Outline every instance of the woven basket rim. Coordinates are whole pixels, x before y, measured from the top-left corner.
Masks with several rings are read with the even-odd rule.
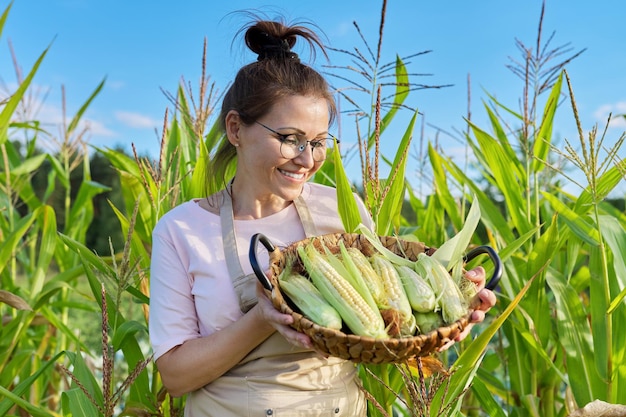
[[[436,351],[450,341],[454,340],[468,326],[473,309],[469,308],[467,314],[454,322],[420,335],[379,339],[368,336],[361,336],[320,326],[290,306],[281,291],[278,276],[284,267],[286,254],[293,253],[297,248],[314,240],[322,239],[328,244],[337,243],[342,239],[347,246],[355,246],[362,250],[370,251],[373,247],[362,234],[354,233],[331,233],[294,242],[287,247],[270,252],[270,280],[272,284],[271,299],[275,307],[283,313],[291,315],[294,320],[291,327],[300,332],[307,334],[311,339],[315,348],[320,352],[359,363],[382,363],[401,362],[415,356],[426,356]],[[409,252],[408,258],[413,260],[415,253],[433,254],[435,250],[422,242],[410,241],[390,236],[379,236],[384,245],[395,253],[405,255]]]

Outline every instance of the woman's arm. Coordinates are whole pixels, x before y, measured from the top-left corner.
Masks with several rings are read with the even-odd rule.
[[[238,363],[251,351],[277,330],[292,343],[307,348],[311,348],[310,339],[306,335],[293,330],[288,326],[294,321],[291,315],[283,314],[276,310],[261,288],[260,288],[257,292],[259,299],[258,304],[236,322],[208,336],[189,340],[162,355],[156,362],[162,377],[164,385],[172,396],[180,396],[188,392],[196,390],[218,378]]]

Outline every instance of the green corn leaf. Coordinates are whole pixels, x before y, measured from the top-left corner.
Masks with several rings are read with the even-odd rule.
[[[517,306],[524,296],[536,277],[531,277],[526,284],[498,317],[478,335],[460,355],[452,366],[452,372],[448,389],[443,388],[438,390],[431,405],[431,410],[441,410],[444,405],[451,403],[459,407],[462,400],[462,393],[470,384],[476,371],[479,367],[490,340]]]
[[[21,242],[23,238],[27,233],[29,229],[35,221],[37,213],[33,211],[32,213],[28,214],[18,221],[10,234],[4,236],[4,240],[0,246],[0,273],[2,273],[5,267],[10,265],[10,261],[13,257],[13,253]]]
[[[489,229],[498,231],[498,234],[504,242],[512,242],[515,238],[510,226],[503,216],[501,211],[490,196],[488,196],[482,188],[468,177],[465,172],[449,160],[444,160],[447,171],[462,184],[468,187],[480,204],[482,221]]]
[[[492,103],[496,105],[497,107],[502,109],[518,120],[523,122],[523,116],[518,112],[513,110],[509,107],[504,104],[495,97],[495,96],[484,90],[483,90]]]
[[[393,103],[390,107],[389,111],[382,117],[380,124],[380,136],[389,125],[405,101],[409,94],[409,78],[407,69],[402,60],[399,56],[396,56],[395,77],[395,84],[396,86],[395,93],[393,97]],[[369,137],[368,144],[368,150],[375,144],[375,132]]]
[[[72,250],[80,255],[81,259],[83,259],[83,263],[91,266],[97,269],[98,271],[106,276],[113,276],[114,272],[113,269],[90,249],[83,244],[63,234],[59,234],[58,236],[60,240]],[[98,295],[100,290],[98,286]]]
[[[377,234],[368,229],[364,224],[360,224],[357,228],[358,233],[361,233],[372,245],[372,246],[386,258],[395,264],[399,265],[403,265],[407,266],[412,267],[414,266],[414,262],[406,258],[395,253],[384,246],[380,241]]]
[[[418,112],[416,110],[407,128],[400,144],[391,168],[393,175],[389,179],[390,183],[385,185],[389,187],[389,191],[383,200],[376,222],[376,227],[379,235],[388,235],[393,229],[399,229],[401,212],[405,194],[405,177],[406,161],[408,157],[409,146],[411,142],[412,134]]]
[[[57,158],[50,154],[46,154],[47,159],[51,163],[52,169],[62,186],[66,189],[70,189],[70,172],[64,169],[63,165]]]
[[[554,118],[561,92],[563,73],[561,73],[554,84],[544,110],[540,128],[533,145],[533,152],[532,171],[535,173],[540,172],[545,166],[545,161],[547,161],[551,142]]]
[[[335,141],[333,153],[335,169],[335,174],[336,188],[338,203],[338,211],[342,221],[345,230],[349,233],[354,232],[361,222],[361,218],[357,203],[349,181],[343,166],[340,153],[336,141]]]
[[[614,270],[615,280],[615,289],[611,292],[621,291],[610,303],[607,313],[610,314],[614,313],[626,295],[626,264],[624,258],[624,254],[626,254],[626,231],[618,221],[612,216],[604,215],[600,217],[600,229],[605,242],[611,250],[613,257],[612,265]]]
[[[604,199],[610,192],[614,190],[616,186],[622,182],[624,178],[623,174],[626,169],[626,164],[621,162],[621,166],[616,165],[604,172],[597,180],[597,184],[596,191],[598,195],[597,200],[600,201]],[[581,215],[587,213],[592,209],[593,197],[590,191],[589,187],[586,187],[581,193],[576,201],[575,207],[572,209],[577,213]]]
[[[89,348],[76,334],[74,330],[69,328],[65,322],[63,322],[62,317],[58,313],[47,306],[44,306],[39,310],[41,313],[51,325],[71,341],[82,350],[89,353]]]
[[[40,154],[19,162],[19,165],[11,168],[11,174],[15,177],[23,175],[30,175],[34,173],[41,165],[48,155],[45,154]]]
[[[88,229],[92,222],[94,213],[93,200],[95,196],[110,190],[111,188],[93,181],[82,181],[80,185],[79,190],[73,203],[71,208],[69,218],[73,220],[67,225],[64,233],[79,240],[83,240],[83,236],[86,236]]]
[[[29,401],[22,398],[16,395],[4,387],[0,385],[0,393],[5,399],[10,401],[17,406],[22,409],[29,413],[27,414],[34,417],[55,417],[55,415],[47,412],[45,409],[38,407],[34,405]]]
[[[210,150],[216,149],[218,145],[225,137],[225,135],[222,130],[219,120],[216,119],[208,132],[205,137],[205,149]]]
[[[480,378],[474,378],[471,387],[472,391],[478,400],[481,405],[481,411],[487,415],[491,417],[506,417],[506,416],[500,403],[496,401],[485,384],[481,380]]]
[[[0,18],[0,35],[1,37],[4,27],[5,23],[11,8],[13,4],[13,1],[10,1],[8,5],[5,9],[1,17]]]
[[[119,350],[127,343],[129,338],[134,338],[137,333],[146,333],[147,329],[145,325],[133,320],[130,320],[123,323],[116,329],[114,334],[112,338],[112,344],[115,352]]]
[[[133,253],[135,258],[141,260],[143,268],[149,268],[150,258],[150,254],[147,249],[144,243],[140,237],[137,233],[133,233],[131,239],[131,252]],[[127,237],[130,226],[130,222],[124,214],[116,207],[109,200],[109,204],[120,223],[122,229],[125,236]]]
[[[209,151],[205,146],[204,142],[199,142],[199,154],[193,168],[188,192],[190,197],[207,197],[207,171],[206,169],[209,158]]]
[[[0,416],[5,416],[13,405],[14,404],[19,404],[14,400],[23,401],[21,398],[30,388],[44,373],[47,370],[65,353],[63,352],[59,352],[50,359],[42,364],[33,374],[22,380],[14,387],[12,391],[9,391],[0,384],[0,393],[2,393],[5,398],[0,400]],[[31,411],[31,415],[34,415],[41,410]],[[24,403],[31,404],[28,401]],[[41,414],[47,416],[50,414]],[[6,395],[8,391],[10,394]]]
[[[589,342],[591,335],[588,325],[587,315],[578,295],[572,287],[568,286],[565,279],[557,277],[556,271],[551,271],[546,277],[549,286],[554,293],[556,302],[557,325],[559,340],[566,354],[566,359],[569,381],[569,386],[572,390],[577,403],[581,405],[587,404],[597,397],[598,393],[594,392],[594,387],[603,387],[604,384],[595,369],[593,349]]]
[[[508,136],[498,117],[489,105],[485,104],[485,109],[488,115],[493,130],[500,145],[510,161],[515,167],[515,175],[519,178],[525,178],[525,169],[522,162],[519,159],[518,155],[512,147]],[[474,157],[483,158],[484,157],[479,154],[474,153]],[[522,117],[518,118],[522,121]]]
[[[86,101],[80,108],[71,121],[67,128],[67,132],[66,133],[68,136],[72,134],[78,125],[88,107],[103,88],[105,83],[106,77],[105,77],[91,94]]]
[[[495,139],[475,125],[471,124],[472,131],[478,142],[482,152],[485,157],[485,169],[489,170],[499,190],[503,195],[506,201],[506,205],[508,209],[514,225],[520,233],[524,233],[532,227],[528,221],[525,210],[526,204],[523,198],[525,194],[525,187],[515,175],[516,169],[516,164],[510,161],[506,152],[502,147]]]
[[[38,219],[39,228],[41,232],[36,267],[31,280],[31,301],[35,301],[39,296],[50,269],[51,262],[54,256],[57,239],[57,226],[55,213],[51,206],[44,205],[37,209],[33,213]]]
[[[139,234],[144,241],[150,241],[153,227],[155,223],[153,216],[152,203],[148,196],[148,191],[154,189],[154,184],[149,174],[145,177],[150,183],[147,189],[144,185],[141,169],[135,160],[129,157],[123,153],[108,149],[97,148],[109,161],[118,171],[120,178],[122,191],[124,198],[126,212],[131,213],[134,211],[134,207],[137,201],[141,201],[135,227],[135,232]]]
[[[45,56],[48,51],[49,46],[39,57],[30,71],[19,86],[17,90],[12,94],[10,98],[5,104],[0,113],[0,146],[4,144],[8,139],[8,129],[10,124],[10,120],[14,112],[26,91]],[[7,9],[3,15],[2,19],[6,19]]]
[[[102,407],[104,403],[104,399],[102,390],[98,383],[98,381],[80,353],[67,352],[67,355],[72,365],[71,371],[76,378],[89,393],[98,405]],[[90,410],[91,414],[74,414],[75,416],[82,415],[86,416],[91,415],[99,415],[96,410],[95,406],[89,401],[82,391],[78,391],[85,398],[73,404],[75,405],[79,405],[81,410]],[[93,407],[87,407],[84,402],[85,401]],[[76,384],[72,384],[72,389],[76,388]],[[78,395],[74,400],[78,400],[81,395]]]
[[[443,243],[431,257],[438,261],[448,270],[453,269],[458,263],[463,261],[463,255],[466,251],[478,225],[481,217],[481,213],[478,199],[474,198],[462,229],[453,237]]]
[[[78,388],[73,388],[62,393],[61,398],[62,408],[64,416],[72,417],[85,416],[92,416],[96,417],[103,416],[103,414],[99,412],[95,405],[91,403],[86,395]]]
[[[462,227],[463,219],[461,215],[456,202],[450,191],[450,187],[448,185],[448,177],[449,173],[444,169],[444,161],[441,155],[437,152],[430,142],[428,145],[428,152],[431,163],[433,177],[435,184],[435,192],[439,197],[439,199],[446,212],[450,216],[450,221],[456,230],[458,230]]]
[[[193,123],[193,118],[186,116],[191,114],[186,97],[181,84],[178,92],[179,101],[184,102],[185,106],[184,111],[181,107],[182,123],[181,127],[174,119],[172,122],[172,129],[175,125],[178,131],[177,134],[179,138],[178,141],[179,152],[181,160],[181,166],[186,167],[185,170],[192,167],[197,158],[196,151],[197,142],[202,140],[195,133]]]
[[[555,256],[561,249],[564,241],[560,240],[558,224],[555,216],[547,229],[535,242],[527,258],[527,265],[526,276],[533,276],[539,273],[539,277],[529,291],[528,299],[532,300],[526,307],[535,323],[536,329],[535,328],[536,336],[541,340],[548,340],[553,330],[551,321],[542,319],[551,314],[551,309],[546,296],[545,285],[543,270],[555,260]]]
[[[599,239],[598,231],[580,215],[571,209],[556,196],[550,193],[542,192],[543,196],[550,204],[555,211],[559,213],[559,218],[563,220],[575,235],[586,243],[592,246],[597,246]]]

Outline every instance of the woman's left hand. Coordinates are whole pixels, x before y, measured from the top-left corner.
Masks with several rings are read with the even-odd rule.
[[[456,342],[460,341],[469,335],[471,329],[475,323],[479,323],[483,321],[485,317],[485,313],[491,309],[496,303],[496,296],[494,292],[485,288],[486,277],[484,268],[480,266],[466,272],[465,277],[476,284],[478,291],[477,295],[475,297],[475,309],[470,316],[470,323],[459,335],[456,339],[449,342],[439,349],[441,351],[446,350]]]
[[[308,349],[312,349],[312,342],[307,334],[301,333],[290,327],[293,322],[293,318],[291,315],[282,313],[275,308],[266,291],[259,282],[257,284],[257,288],[256,292],[258,300],[256,308],[258,309],[260,315],[265,322],[270,324],[273,328],[284,336],[292,344]]]

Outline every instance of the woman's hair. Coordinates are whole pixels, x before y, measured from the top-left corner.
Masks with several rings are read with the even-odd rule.
[[[336,105],[327,82],[321,74],[308,65],[302,63],[297,54],[291,51],[299,35],[308,44],[314,58],[316,46],[326,55],[325,49],[317,34],[307,27],[300,25],[289,26],[281,22],[275,21],[257,20],[244,28],[246,46],[259,56],[256,61],[246,65],[239,70],[234,81],[224,96],[218,122],[225,131],[225,118],[229,111],[234,110],[238,112],[243,123],[251,124],[269,112],[274,104],[282,98],[296,95],[311,96],[324,99],[328,102],[330,124],[334,121],[337,115]],[[208,163],[207,172],[209,189],[214,191],[224,187],[228,176],[232,175],[229,168],[236,157],[236,148],[227,140],[222,140],[215,154]]]

